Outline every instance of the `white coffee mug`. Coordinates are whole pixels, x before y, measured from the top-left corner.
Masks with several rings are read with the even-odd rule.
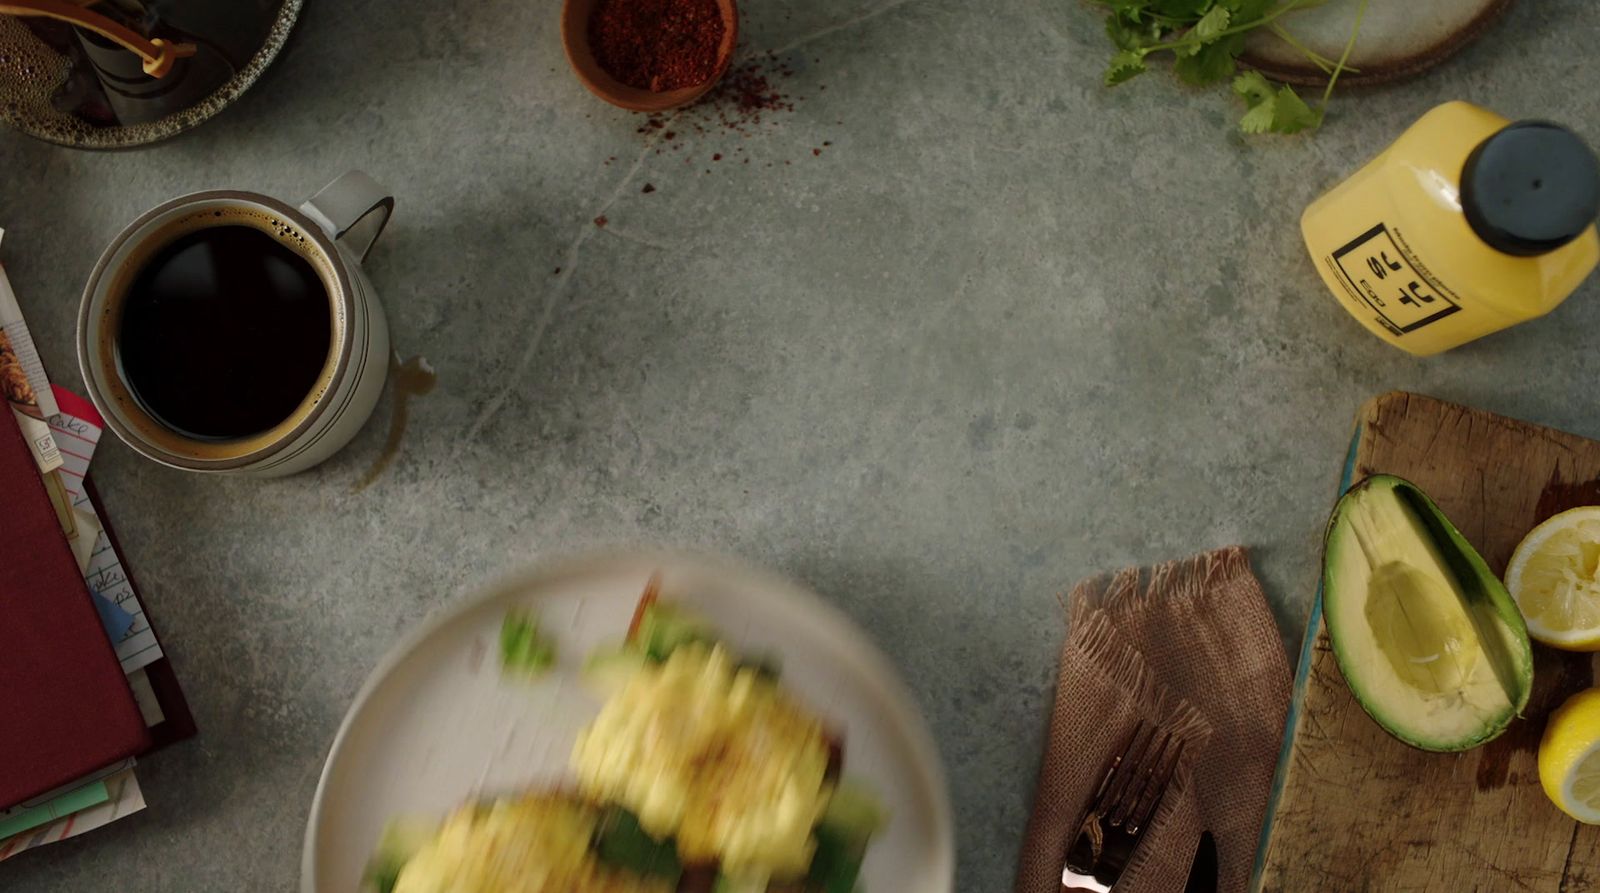
[[[103,253],[84,290],[77,329],[79,363],[91,399],[111,430],[136,451],[163,464],[190,471],[275,476],[297,472],[318,464],[350,441],[371,415],[388,373],[390,350],[386,315],[360,265],[393,211],[393,197],[366,174],[354,170],[336,179],[297,209],[263,194],[226,190],[201,192],[174,199],[144,214],[123,230]],[[315,268],[329,297],[331,347],[317,384],[288,418],[268,431],[239,439],[211,440],[197,438],[165,425],[144,407],[121,374],[118,347],[121,304],[131,280],[154,253],[178,237],[204,226],[207,215],[255,225],[290,245]]]

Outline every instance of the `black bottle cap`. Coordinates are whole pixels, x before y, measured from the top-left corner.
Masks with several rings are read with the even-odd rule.
[[[1461,173],[1461,204],[1470,226],[1485,243],[1504,253],[1519,256],[1535,256],[1558,249],[1579,236],[1600,214],[1600,162],[1581,138],[1560,125],[1538,121],[1520,121],[1507,126],[1480,143],[1469,156]]]

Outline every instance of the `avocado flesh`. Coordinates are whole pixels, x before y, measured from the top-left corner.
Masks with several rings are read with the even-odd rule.
[[[1427,695],[1458,691],[1473,683],[1482,653],[1478,637],[1466,612],[1457,609],[1463,596],[1433,572],[1402,561],[1388,561],[1371,574],[1364,612],[1376,646],[1399,681]]]
[[[1478,745],[1498,735],[1525,704],[1531,684],[1531,651],[1520,616],[1499,581],[1437,508],[1416,487],[1393,477],[1379,476],[1357,485],[1342,499],[1330,525],[1325,558],[1324,611],[1339,666],[1357,700],[1380,725],[1405,742],[1428,750],[1455,751]]]

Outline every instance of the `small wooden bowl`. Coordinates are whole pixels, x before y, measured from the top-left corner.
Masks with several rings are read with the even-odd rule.
[[[626,85],[615,79],[600,66],[593,53],[589,36],[589,20],[599,0],[565,0],[562,11],[561,30],[565,53],[576,76],[585,87],[600,98],[616,106],[629,110],[649,113],[665,111],[692,103],[706,93],[722,78],[730,64],[737,38],[738,12],[735,0],[716,0],[723,18],[724,34],[718,49],[717,65],[711,77],[703,84],[669,91],[655,92]]]

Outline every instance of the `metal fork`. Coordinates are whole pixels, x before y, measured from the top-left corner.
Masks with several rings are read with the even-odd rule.
[[[1141,720],[1119,754],[1111,762],[1064,861],[1061,893],[1109,893],[1133,856],[1145,830],[1174,775],[1182,749],[1182,741]]]

